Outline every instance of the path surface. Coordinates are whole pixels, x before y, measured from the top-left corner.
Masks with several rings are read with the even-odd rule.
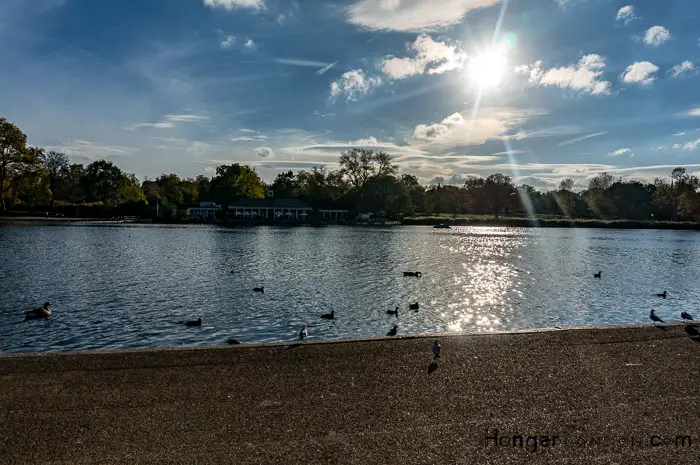
[[[0,357],[0,463],[36,464],[55,463],[405,464],[479,463],[700,464],[700,342],[690,338],[680,325],[661,329],[643,327],[558,331],[522,334],[440,337],[444,355],[430,375],[432,338],[419,338],[312,344],[12,356]],[[532,438],[521,448],[514,435],[538,436],[537,448]],[[692,436],[683,445],[675,436]]]

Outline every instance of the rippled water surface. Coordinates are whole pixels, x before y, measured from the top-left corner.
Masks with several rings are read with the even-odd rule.
[[[700,233],[685,231],[570,229],[529,229],[464,227],[442,230],[425,227],[364,228],[345,227],[228,229],[212,226],[12,226],[0,226],[0,352],[20,352],[223,344],[230,336],[242,342],[294,341],[302,325],[308,324],[310,340],[384,335],[396,323],[400,334],[422,332],[487,332],[561,326],[646,322],[650,308],[667,321],[678,321],[681,309],[700,317]],[[46,299],[53,304],[54,316],[49,320],[22,322],[22,310],[40,306]],[[189,328],[176,324],[178,320],[203,318],[202,327]],[[404,278],[402,271],[421,270],[422,278]],[[319,314],[336,310],[336,321],[321,320]],[[409,302],[420,302],[419,312],[408,311]],[[399,318],[385,313],[399,305]],[[253,293],[252,287],[265,286],[265,294]],[[654,295],[665,290],[669,293],[665,300]],[[592,279],[596,271],[601,270],[603,279]]]

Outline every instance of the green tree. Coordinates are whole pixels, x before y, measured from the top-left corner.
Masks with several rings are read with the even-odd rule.
[[[27,137],[19,128],[4,118],[0,118],[0,209],[6,210],[6,200],[11,194],[14,199],[17,192],[17,184],[23,179],[35,175],[43,163],[43,150],[39,148],[26,146]]]
[[[211,190],[213,198],[219,203],[226,205],[232,204],[236,199],[241,197],[252,198],[263,198],[265,194],[265,187],[261,179],[254,170],[248,166],[242,165],[237,163],[230,165],[222,165],[217,168],[216,176],[211,180]]]

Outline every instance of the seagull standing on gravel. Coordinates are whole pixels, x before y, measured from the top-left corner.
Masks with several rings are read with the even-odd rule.
[[[435,339],[432,347],[432,351],[434,355],[434,359],[440,358],[441,348],[441,346],[438,339]]]
[[[684,311],[682,312],[681,313],[681,318],[684,320],[692,321],[693,319],[692,315]]]
[[[307,326],[308,325],[304,325],[303,329],[300,331],[299,335],[299,339],[303,342],[308,335]]]
[[[650,311],[649,318],[654,322],[655,326],[657,322],[659,322],[664,323],[664,322],[661,318],[656,315],[653,309]]]

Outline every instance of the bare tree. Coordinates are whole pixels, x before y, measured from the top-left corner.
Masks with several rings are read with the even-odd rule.
[[[68,175],[70,168],[68,159],[65,153],[53,151],[49,151],[45,156],[44,168],[46,167],[49,186],[51,192],[50,203],[51,210],[52,208],[53,210],[55,197],[56,189],[60,180],[64,179]]]

